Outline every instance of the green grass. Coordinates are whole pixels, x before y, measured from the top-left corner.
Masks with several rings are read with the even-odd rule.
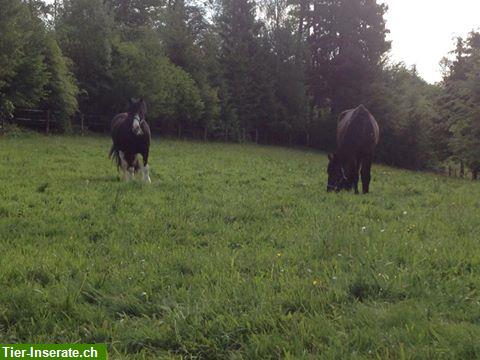
[[[115,167],[107,158],[110,139],[97,138],[27,136],[0,139],[0,343],[106,342],[112,359],[311,359],[328,358],[429,359],[480,358],[480,187],[477,183],[374,166],[371,194],[356,196],[352,193],[326,194],[326,155],[271,147],[164,141],[154,141],[151,150],[151,185],[119,182]]]

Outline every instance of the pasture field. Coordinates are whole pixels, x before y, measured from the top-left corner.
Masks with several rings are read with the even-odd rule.
[[[107,343],[111,359],[480,359],[480,187],[478,183],[373,165],[371,194],[356,196],[352,193],[326,194],[326,154],[268,147],[154,140],[151,150],[151,185],[119,182],[115,167],[107,158],[109,138],[28,135],[16,138],[0,138],[0,343],[28,342],[33,343]]]

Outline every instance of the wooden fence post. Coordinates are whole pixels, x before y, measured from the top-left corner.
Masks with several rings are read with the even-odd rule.
[[[46,110],[46,133],[48,136],[50,129],[50,110]]]
[[[81,126],[81,135],[84,136],[84,114],[82,113],[80,114]]]

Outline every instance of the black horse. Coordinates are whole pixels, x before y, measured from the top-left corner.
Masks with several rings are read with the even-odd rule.
[[[141,155],[143,159],[143,165],[142,169],[144,181],[150,183],[149,169],[148,162],[151,134],[149,126],[146,120],[146,102],[142,99],[129,99],[129,105],[128,112],[117,114],[113,119],[111,125],[111,132],[113,143],[109,153],[109,157],[115,160],[118,168],[122,169],[125,180],[129,180],[133,178],[136,171],[140,170],[140,164],[137,158],[137,154]]]
[[[327,191],[332,191],[349,190],[353,187],[357,195],[358,191],[359,172],[361,167],[361,172],[363,193],[369,193],[370,174],[374,151],[379,139],[379,127],[373,115],[361,104],[357,108],[345,111],[340,115],[337,130],[337,149],[334,155],[329,154]]]

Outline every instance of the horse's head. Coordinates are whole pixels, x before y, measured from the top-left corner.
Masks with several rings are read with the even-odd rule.
[[[143,135],[143,131],[141,125],[142,122],[145,121],[146,113],[146,102],[142,99],[129,99],[129,106],[128,115],[131,120],[132,127],[132,131],[135,135],[139,136]]]
[[[340,160],[337,155],[328,154],[329,162],[327,169],[328,177],[327,190],[328,192],[333,191],[339,191],[345,189],[350,189],[351,185],[347,177],[346,170],[343,163]]]

